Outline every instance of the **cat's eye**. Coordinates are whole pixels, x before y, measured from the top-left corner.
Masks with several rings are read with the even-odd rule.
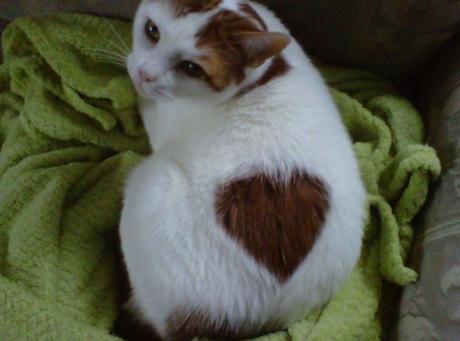
[[[182,61],[178,66],[179,69],[188,76],[194,78],[200,78],[205,76],[206,74],[202,67],[198,65],[198,64],[191,61]]]
[[[160,33],[158,28],[153,21],[149,20],[148,20],[145,25],[145,33],[148,39],[153,42],[156,43],[159,41],[160,37]]]

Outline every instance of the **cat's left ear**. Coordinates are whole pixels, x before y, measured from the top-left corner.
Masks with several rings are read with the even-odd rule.
[[[286,34],[275,32],[244,32],[237,35],[247,57],[247,66],[250,67],[255,68],[263,64],[268,59],[280,53],[288,46],[292,39]]]

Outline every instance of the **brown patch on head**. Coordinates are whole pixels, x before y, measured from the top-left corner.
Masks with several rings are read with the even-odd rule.
[[[219,91],[224,90],[232,81],[239,85],[245,78],[245,68],[249,67],[254,68],[259,66],[268,59],[280,53],[290,43],[290,39],[286,34],[271,32],[265,32],[258,22],[258,21],[235,12],[227,10],[223,10],[216,14],[198,35],[198,48],[206,54],[198,60],[199,64],[204,68],[208,75],[208,82],[215,89]]]
[[[211,320],[210,315],[198,310],[193,311],[186,307],[179,309],[168,318],[167,325],[167,340],[176,340],[180,341],[191,340],[197,337],[208,338],[221,341],[230,340],[238,340],[252,338],[277,331],[284,327],[279,323],[267,323],[262,327],[252,328],[249,326],[236,327],[232,328],[225,317],[220,323]]]
[[[287,281],[293,274],[312,248],[322,229],[329,206],[328,191],[322,181],[305,173],[295,173],[287,184],[278,181],[263,174],[257,175],[230,183],[218,189],[216,199],[217,216],[228,235],[235,239],[249,254],[262,264],[282,282]]]
[[[191,13],[206,12],[210,11],[218,7],[223,0],[173,0],[172,2],[175,9],[175,13],[177,17],[185,16]]]

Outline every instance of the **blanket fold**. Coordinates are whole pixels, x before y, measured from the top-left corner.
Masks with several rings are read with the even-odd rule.
[[[116,238],[122,199],[123,182],[129,172],[150,150],[135,105],[135,93],[117,55],[126,54],[130,41],[130,23],[79,14],[58,14],[47,17],[20,19],[8,26],[2,37],[4,62],[0,67],[0,340],[117,340],[110,330],[120,309],[116,264]],[[423,123],[412,105],[400,97],[389,82],[370,72],[319,65],[351,135],[369,196],[364,245],[359,263],[345,285],[326,307],[312,313],[285,331],[259,338],[259,340],[377,340],[381,336],[382,284],[384,279],[403,286],[417,279],[417,274],[404,265],[414,234],[411,223],[425,201],[431,183],[440,173],[440,165],[434,150],[423,144]]]

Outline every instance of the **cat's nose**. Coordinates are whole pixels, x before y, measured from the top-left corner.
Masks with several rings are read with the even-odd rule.
[[[142,82],[149,82],[147,83],[154,82],[156,79],[156,77],[150,74],[146,71],[143,69],[139,69],[139,77]]]

